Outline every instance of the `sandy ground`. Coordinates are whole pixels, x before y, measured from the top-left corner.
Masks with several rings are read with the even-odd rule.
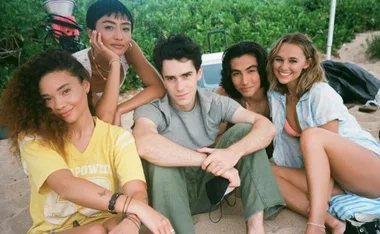
[[[23,172],[21,167],[13,158],[8,149],[8,145],[6,139],[0,142],[0,198],[0,233],[5,234],[19,234],[26,233],[32,222],[29,213],[29,185],[28,180]],[[209,219],[208,214],[203,214],[194,216],[194,222],[197,233],[201,234],[218,233],[241,234],[245,233],[245,225],[242,214],[242,208],[240,199],[237,199],[237,205],[230,207],[223,203],[223,219],[217,224],[212,223]],[[333,59],[343,61],[355,63],[370,71],[374,76],[380,78],[380,61],[368,61],[365,56],[366,39],[371,37],[371,33],[357,34],[357,38],[350,43],[343,45],[336,55]],[[265,226],[268,234],[299,234],[303,232],[305,228],[306,219],[288,210],[284,209],[274,220],[265,221]],[[358,120],[362,127],[373,134],[378,140],[377,135],[380,128],[380,111],[370,114],[358,112],[358,105],[349,110]],[[132,112],[123,116],[122,123],[125,128],[129,129],[132,123],[131,118]],[[130,92],[121,96],[121,101],[130,98],[135,92]],[[375,33],[380,34],[380,32]]]

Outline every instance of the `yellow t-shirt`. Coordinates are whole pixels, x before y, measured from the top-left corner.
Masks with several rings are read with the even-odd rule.
[[[52,231],[60,231],[71,228],[75,219],[82,225],[95,222],[101,222],[113,215],[106,211],[101,211],[83,207],[62,199],[46,185],[45,181],[51,173],[61,169],[70,169],[74,176],[88,180],[109,190],[115,192],[126,183],[133,180],[145,180],[141,162],[137,152],[133,136],[128,132],[121,128],[106,123],[96,118],[96,125],[94,132],[86,149],[83,153],[79,152],[71,143],[67,147],[68,157],[66,161],[55,151],[49,147],[43,145],[38,137],[24,137],[20,143],[21,156],[24,169],[29,178],[31,189],[30,211],[33,221],[33,225],[28,233],[33,234],[48,233]]]

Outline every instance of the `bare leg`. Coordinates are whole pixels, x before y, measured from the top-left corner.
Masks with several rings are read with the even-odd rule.
[[[120,217],[115,217],[110,219],[109,219],[102,224],[90,224],[82,226],[77,227],[63,231],[59,232],[55,232],[54,234],[108,234],[112,229],[118,225],[120,221]]]
[[[102,224],[87,224],[89,225],[81,226],[77,227],[63,231],[54,233],[55,234],[106,234],[108,233],[106,229],[104,228]]]
[[[111,230],[115,228],[120,222],[121,221],[121,217],[113,217],[115,218],[111,218],[104,222],[103,225],[106,228],[107,232],[111,232]]]
[[[307,195],[307,187],[305,170],[301,169],[289,168],[286,167],[272,166],[272,169],[288,208],[293,211],[308,218],[310,209],[309,199]],[[333,234],[343,234],[345,227],[344,223],[340,221],[336,218],[331,215],[327,212],[325,212],[326,218],[325,224],[330,228]],[[334,182],[331,181],[330,190],[330,195],[342,194],[343,192],[338,186],[334,186]]]
[[[321,224],[325,222],[325,214],[327,207],[329,184],[331,177],[344,188],[357,194],[365,197],[372,198],[380,197],[380,180],[373,180],[373,176],[377,174],[380,169],[380,159],[371,151],[359,145],[332,132],[319,128],[310,128],[303,131],[300,144],[302,153],[303,154],[310,200],[310,211],[309,222]],[[321,229],[312,225],[307,226],[306,234],[325,233]],[[354,182],[360,181],[359,184]]]
[[[264,221],[264,212],[262,211],[258,213],[253,215],[248,219],[247,224],[247,233],[250,234],[265,234],[263,219]]]

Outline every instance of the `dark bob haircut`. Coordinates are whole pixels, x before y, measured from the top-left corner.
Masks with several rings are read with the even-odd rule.
[[[133,30],[133,26],[134,22],[133,17],[131,13],[123,3],[118,0],[99,0],[90,5],[90,6],[87,11],[86,18],[86,24],[88,29],[95,30],[95,28],[97,21],[105,15],[110,16],[111,14],[115,14],[117,18],[118,17],[127,17],[131,23],[131,33]]]

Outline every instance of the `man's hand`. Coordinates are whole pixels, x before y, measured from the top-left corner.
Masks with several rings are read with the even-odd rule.
[[[203,153],[209,154],[209,155],[203,162],[201,166],[202,169],[217,176],[220,176],[228,170],[233,168],[236,165],[240,158],[236,153],[232,152],[228,149],[216,149],[210,148],[204,147],[206,148],[197,149],[198,152]]]
[[[230,184],[229,183],[229,187],[235,188],[240,186],[240,177],[237,169],[233,168],[231,168],[221,175],[221,177],[222,177],[229,180]]]
[[[130,220],[126,218],[125,218],[114,228],[108,233],[111,234],[138,234],[139,232],[139,228],[133,223],[134,222]]]

